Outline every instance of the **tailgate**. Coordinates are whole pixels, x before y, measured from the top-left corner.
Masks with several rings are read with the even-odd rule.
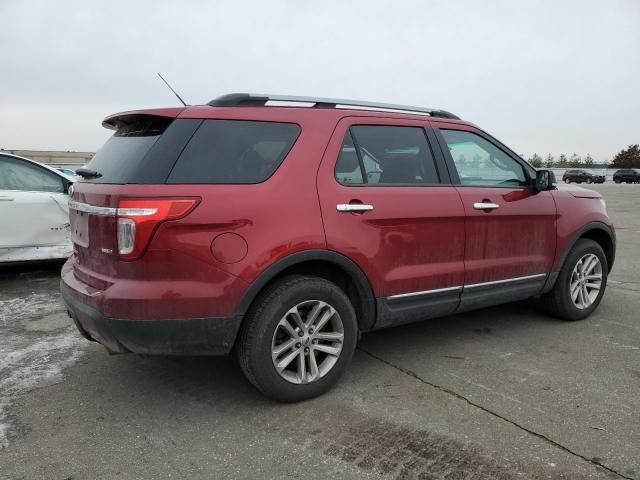
[[[117,241],[117,222],[115,214],[119,198],[117,191],[119,186],[90,184],[80,181],[75,184],[69,210],[71,229],[71,238],[73,242],[76,259],[74,266],[82,280],[87,280],[85,276],[94,273],[111,277],[116,273],[118,261],[117,254],[118,250]],[[87,281],[90,285],[99,286]]]

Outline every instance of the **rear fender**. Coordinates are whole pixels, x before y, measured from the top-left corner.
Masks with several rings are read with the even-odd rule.
[[[368,330],[374,325],[376,318],[376,302],[373,291],[368,279],[357,264],[347,257],[334,251],[326,250],[312,249],[295,253],[277,261],[262,272],[249,287],[240,302],[235,312],[236,316],[244,316],[255,299],[265,286],[280,273],[299,264],[311,261],[322,261],[334,264],[338,267],[347,272],[350,278],[354,283],[362,300],[363,318],[358,319],[360,330],[364,331]]]

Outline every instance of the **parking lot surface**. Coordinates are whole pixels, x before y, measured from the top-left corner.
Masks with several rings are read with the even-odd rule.
[[[319,398],[299,404],[279,404],[266,400],[246,382],[233,358],[144,358],[132,355],[109,356],[100,345],[82,340],[66,315],[58,294],[59,265],[6,269],[0,273],[0,479],[308,478],[488,479],[545,478],[640,478],[640,186],[607,184],[593,187],[604,195],[618,234],[617,258],[602,305],[590,319],[571,324],[548,317],[529,301],[410,325],[364,335],[348,372],[334,390]]]

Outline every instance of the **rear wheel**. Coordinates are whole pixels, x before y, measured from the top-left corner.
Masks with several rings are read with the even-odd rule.
[[[553,288],[543,299],[551,314],[562,319],[571,321],[585,319],[597,308],[603,296],[606,287],[608,272],[607,260],[603,250],[597,242],[587,239],[581,239],[576,244],[568,256]]]
[[[243,371],[252,384],[268,397],[276,400],[288,402],[304,400],[320,395],[330,389],[342,374],[350,362],[356,347],[357,335],[357,324],[354,309],[345,293],[334,284],[322,278],[296,275],[286,277],[269,286],[257,299],[245,320],[239,341],[238,358]]]
[[[593,180],[591,178],[587,178],[586,183],[589,184],[593,183]]]

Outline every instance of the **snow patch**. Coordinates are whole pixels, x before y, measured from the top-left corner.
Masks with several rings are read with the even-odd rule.
[[[33,293],[25,297],[18,297],[5,300],[0,300],[0,326],[8,326],[11,320],[15,321],[33,318],[39,316],[45,315],[61,308],[59,294],[54,294]]]
[[[12,401],[18,396],[36,388],[61,382],[63,370],[77,362],[82,355],[87,342],[79,335],[70,321],[68,326],[37,335],[32,332],[27,332],[24,324],[54,313],[65,314],[57,294],[32,293],[24,296],[0,301],[0,449],[8,446],[9,429],[10,425],[7,411]]]

